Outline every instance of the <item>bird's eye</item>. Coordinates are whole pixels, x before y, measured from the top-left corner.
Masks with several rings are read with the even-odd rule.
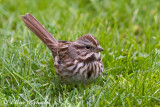
[[[87,49],[89,49],[91,47],[87,45],[86,48]]]

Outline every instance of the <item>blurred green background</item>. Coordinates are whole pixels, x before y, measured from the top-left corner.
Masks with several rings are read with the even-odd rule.
[[[160,27],[159,23],[160,17],[160,1],[156,0],[77,0],[22,0],[0,0],[0,78],[0,105],[5,105],[5,101],[7,105],[12,105],[12,102],[21,102],[27,104],[30,106],[37,106],[37,104],[29,103],[27,102],[49,102],[46,104],[39,104],[45,106],[100,106],[156,106],[160,105],[160,69],[159,71],[160,63]],[[59,84],[58,78],[55,73],[53,65],[52,56],[50,52],[44,44],[32,33],[27,28],[22,21],[21,16],[27,13],[30,13],[39,20],[54,37],[59,40],[69,40],[73,41],[75,40],[84,34],[93,34],[99,41],[101,45],[105,50],[102,54],[104,67],[104,72],[102,77],[95,82],[85,87],[73,87],[63,84]],[[22,106],[19,104],[14,104],[15,105]]]

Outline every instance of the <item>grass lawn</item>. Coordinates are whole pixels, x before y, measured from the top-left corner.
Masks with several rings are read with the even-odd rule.
[[[124,106],[128,107],[139,106],[160,106],[160,0],[76,0],[78,1],[65,0],[0,0],[0,106],[10,105],[23,106],[26,104],[29,106],[60,106],[65,107],[72,106],[76,106],[80,107],[85,106]],[[51,52],[47,48],[24,24],[20,16],[25,14],[28,12],[37,18],[56,39],[61,40],[69,40],[73,41],[75,40],[84,34],[93,34],[99,41],[101,45],[105,50],[102,54],[104,67],[104,71],[103,76],[93,83],[87,86],[77,86],[77,87],[61,84],[55,72]]]

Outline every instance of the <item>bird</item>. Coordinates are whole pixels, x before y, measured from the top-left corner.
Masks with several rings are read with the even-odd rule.
[[[103,66],[102,59],[100,55],[101,52],[105,50],[100,46],[100,45],[98,41],[93,35],[89,34],[85,34],[81,36],[81,37],[74,41],[70,41],[56,40],[54,36],[53,36],[42,26],[38,20],[29,13],[25,13],[27,14],[21,16],[23,21],[28,28],[48,47],[52,54],[54,63],[54,67],[57,75],[58,75],[64,80],[73,83],[85,83],[94,81],[96,78],[101,76],[103,72]]]

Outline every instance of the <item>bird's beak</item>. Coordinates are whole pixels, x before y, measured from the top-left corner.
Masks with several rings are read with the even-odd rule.
[[[100,46],[98,44],[97,48],[98,52],[104,51],[104,49]]]

